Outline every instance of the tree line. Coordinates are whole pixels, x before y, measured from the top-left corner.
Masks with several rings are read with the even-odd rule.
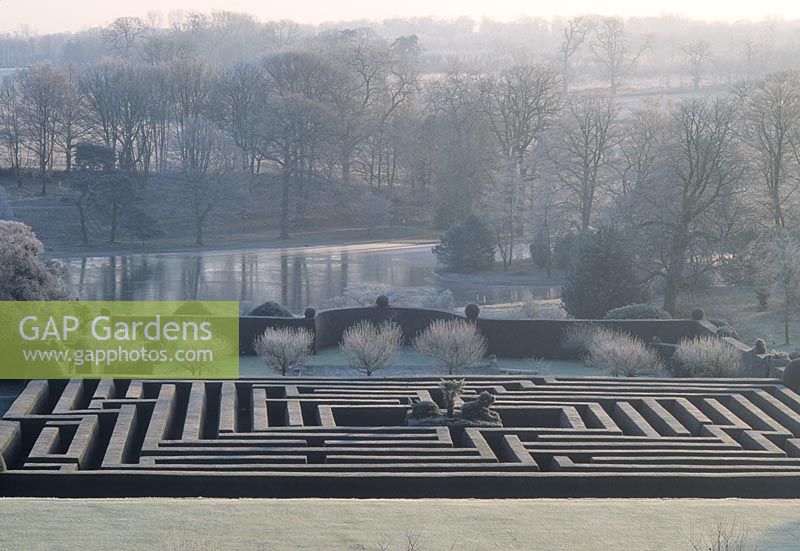
[[[216,63],[179,44],[157,49],[145,47],[143,27],[133,18],[122,18],[103,31],[112,56],[81,64],[37,63],[18,70],[0,84],[0,138],[9,172],[20,183],[32,171],[45,195],[54,170],[71,173],[83,229],[88,208],[101,208],[110,226],[110,242],[129,205],[148,193],[149,179],[179,188],[196,224],[197,243],[201,243],[204,225],[236,177],[270,190],[278,204],[280,236],[288,238],[292,225],[306,224],[322,190],[354,194],[356,209],[373,223],[391,221],[395,193],[422,197],[431,222],[444,228],[476,214],[489,225],[504,266],[512,265],[520,244],[532,242],[548,270],[560,242],[609,222],[626,229],[645,278],[662,281],[665,310],[675,311],[678,294],[724,266],[740,280],[758,278],[765,250],[792,237],[797,226],[794,213],[800,176],[800,78],[793,71],[743,75],[742,80],[712,94],[701,90],[681,100],[637,101],[619,96],[619,89],[654,43],[650,37],[633,37],[622,20],[577,18],[563,22],[557,62],[523,61],[495,71],[476,71],[462,59],[451,59],[442,74],[424,74],[419,67],[424,46],[414,34],[387,40],[368,28],[336,30],[295,38],[289,25],[282,45],[254,60]],[[602,83],[590,92],[571,85],[578,55],[593,59]],[[694,42],[685,46],[686,57],[700,69],[712,54],[706,45]],[[141,207],[127,221],[143,219]]]

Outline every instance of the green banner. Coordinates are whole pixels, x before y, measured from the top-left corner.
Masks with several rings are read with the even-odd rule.
[[[239,377],[239,303],[234,301],[204,301],[198,302],[166,301],[0,301],[0,379],[112,378],[203,379],[210,378],[233,379]]]

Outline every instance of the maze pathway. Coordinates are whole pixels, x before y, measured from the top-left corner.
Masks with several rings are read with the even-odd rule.
[[[404,416],[413,400],[442,401],[437,378],[377,379],[274,378],[231,381],[147,381],[111,380],[31,381],[0,422],[0,448],[7,468],[0,475],[0,495],[84,496],[461,497],[610,496],[643,497],[800,497],[800,397],[775,379],[647,379],[528,377],[467,377],[463,399],[468,401],[483,391],[494,393],[503,428],[405,427]]]

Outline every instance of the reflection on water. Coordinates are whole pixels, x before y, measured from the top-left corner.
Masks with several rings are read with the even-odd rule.
[[[439,282],[433,274],[435,259],[427,245],[399,249],[381,250],[361,250],[357,247],[341,247],[304,250],[261,250],[160,254],[139,254],[67,259],[73,285],[83,300],[191,300],[195,299],[236,300],[256,303],[272,299],[286,305],[294,312],[301,312],[307,306],[342,295],[348,285],[377,282],[394,287],[438,287],[452,290],[459,306],[469,302],[498,303],[514,301],[531,291],[538,296],[553,296],[553,289],[529,289],[521,287],[499,287],[464,285]]]

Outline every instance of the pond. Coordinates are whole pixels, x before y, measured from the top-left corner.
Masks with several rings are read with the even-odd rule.
[[[519,301],[529,293],[542,298],[557,296],[558,290],[550,287],[498,286],[464,284],[440,281],[435,274],[435,258],[428,245],[369,244],[345,246],[280,249],[201,251],[182,253],[136,254],[63,259],[68,265],[74,290],[85,300],[233,300],[255,303],[272,300],[282,303],[297,314],[330,298],[342,296],[348,286],[372,283],[382,283],[394,288],[432,287],[452,290],[458,307],[474,301],[484,305]]]

